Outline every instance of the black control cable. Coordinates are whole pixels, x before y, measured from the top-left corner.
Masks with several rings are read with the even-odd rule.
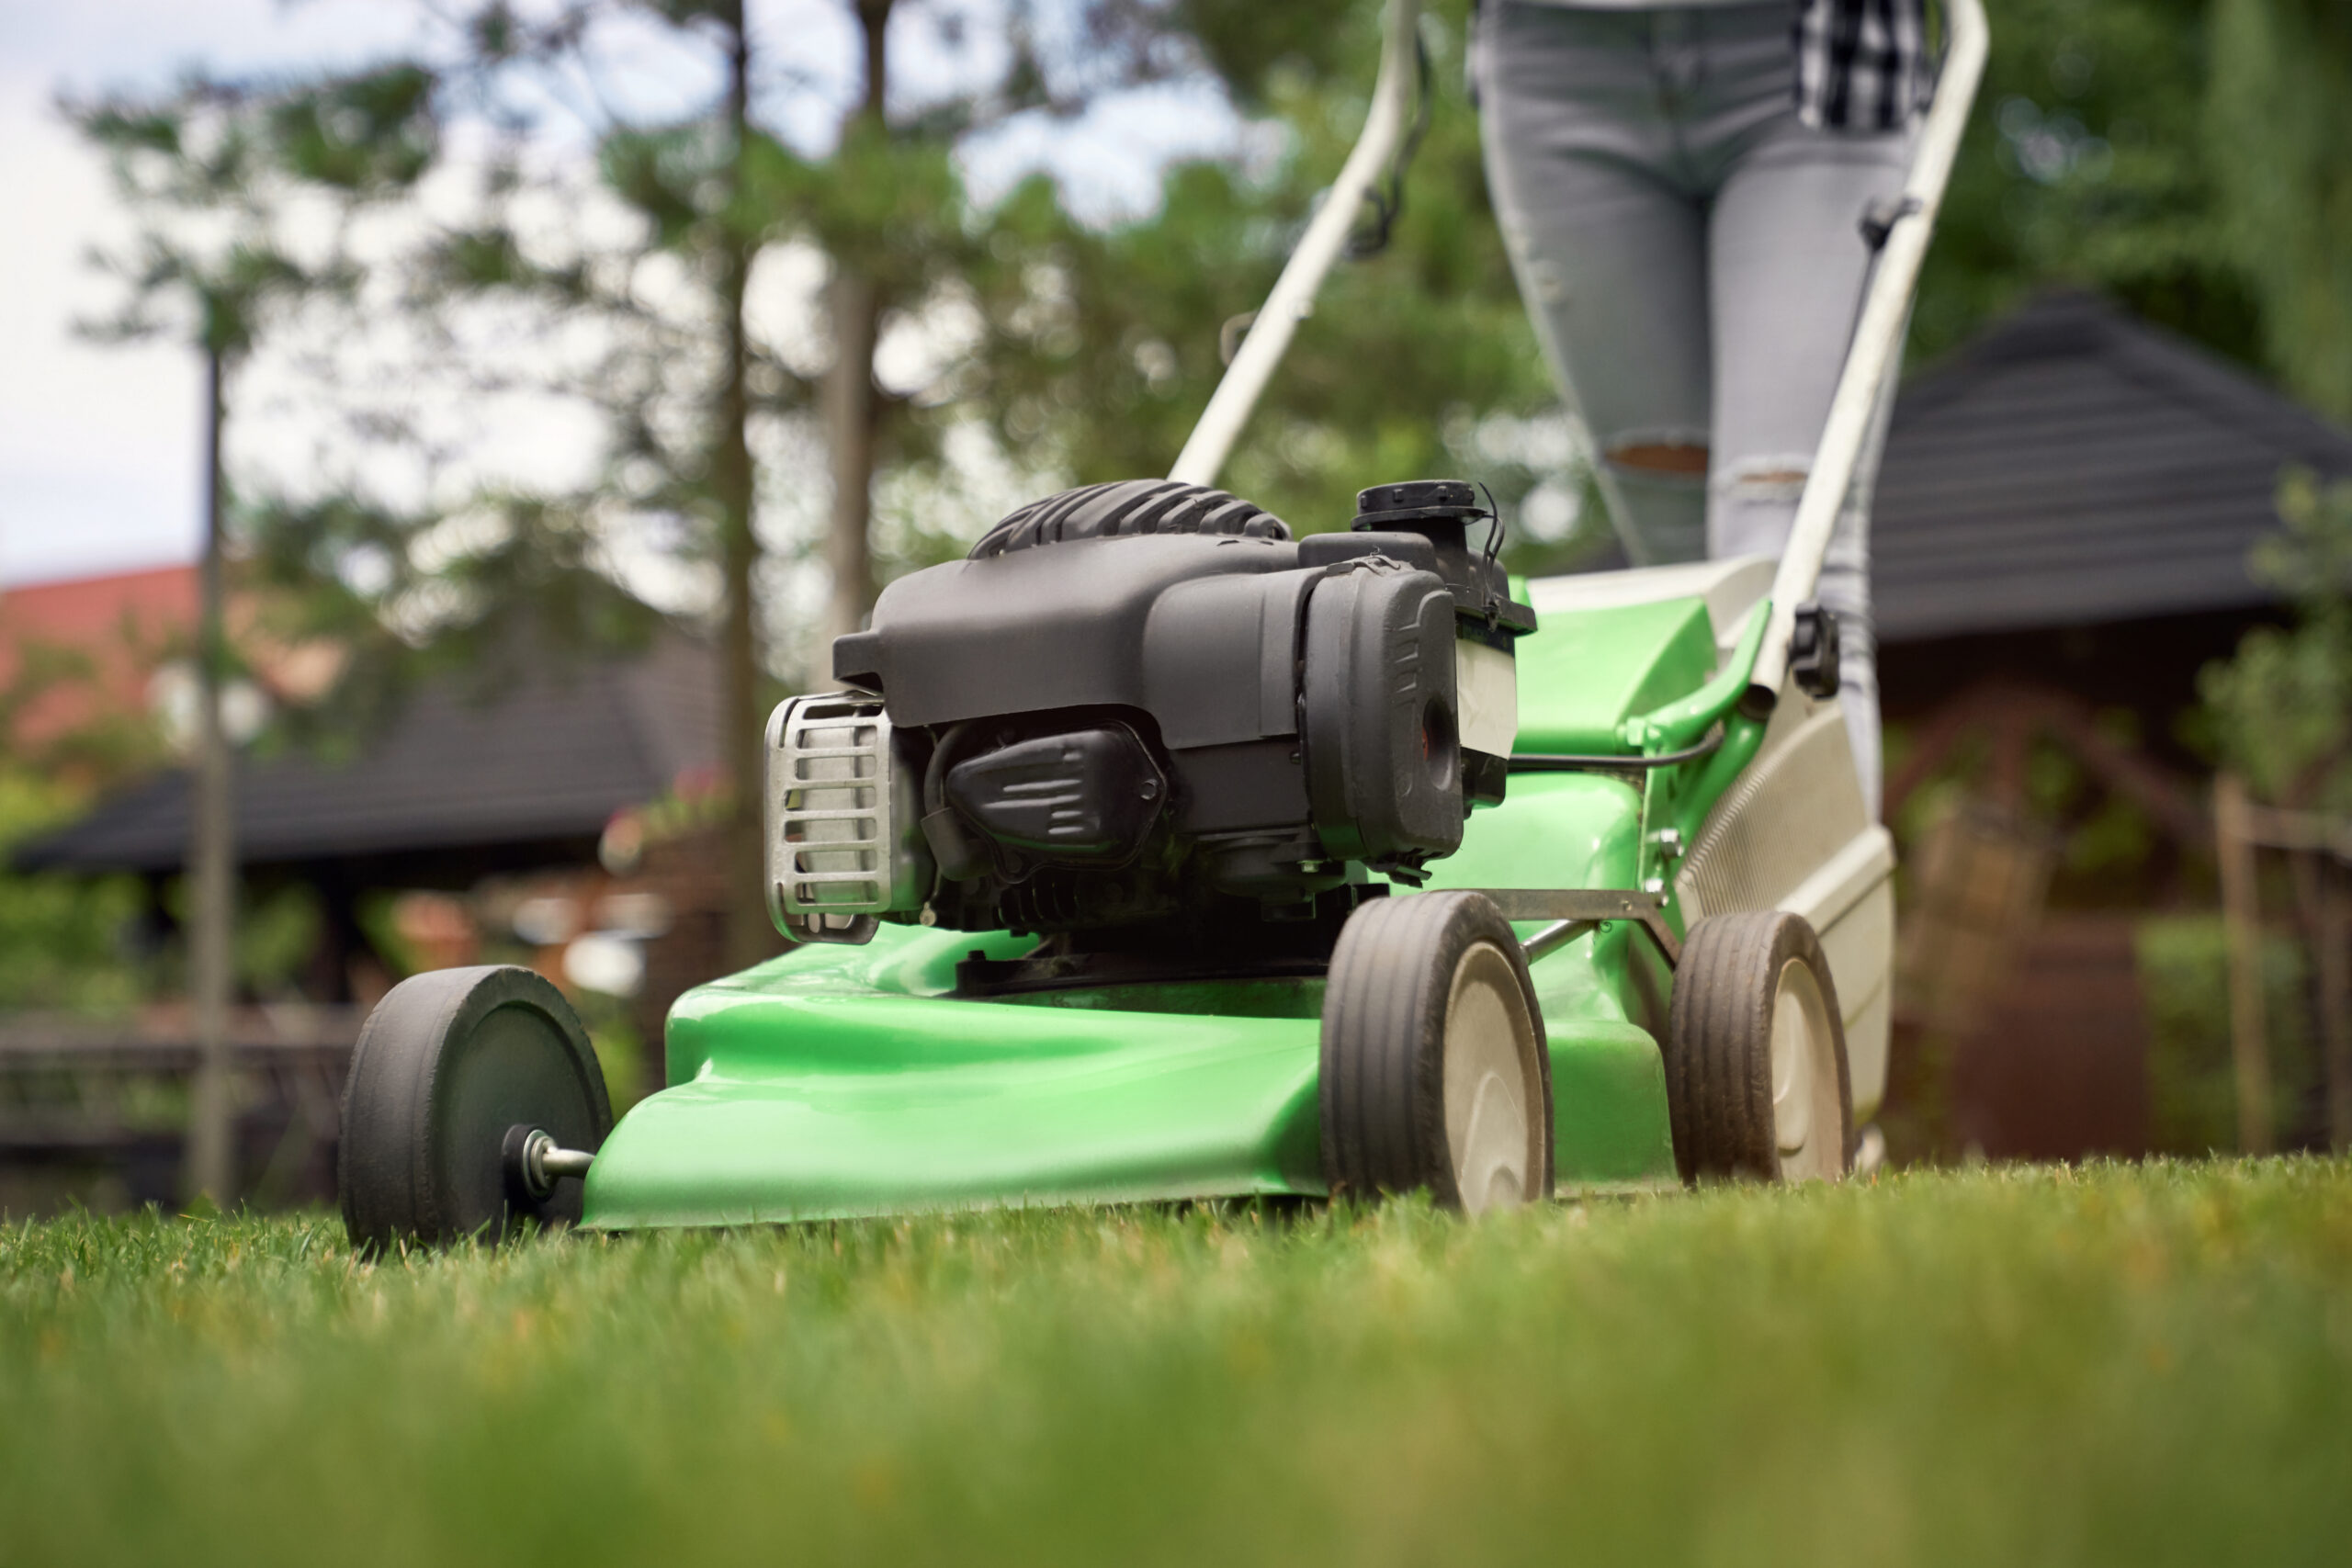
[[[1345,252],[1350,260],[1365,260],[1382,254],[1390,244],[1395,225],[1403,211],[1406,174],[1430,124],[1433,111],[1432,65],[1425,39],[1417,27],[1415,32],[1417,83],[1415,117],[1388,170],[1385,193],[1376,186],[1365,195],[1374,209],[1365,226],[1351,234]]]

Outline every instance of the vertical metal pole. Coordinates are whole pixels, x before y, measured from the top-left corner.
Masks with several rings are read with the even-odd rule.
[[[223,361],[220,349],[207,351],[208,405],[205,542],[201,562],[198,656],[199,725],[189,863],[192,894],[188,934],[190,980],[199,1057],[191,1100],[185,1178],[191,1197],[201,1196],[224,1208],[233,1201],[235,1175],[233,1077],[227,1027],[233,955],[235,887],[232,761],[221,715],[221,694],[227,667],[222,576],[223,489],[222,477]]]
[[[722,961],[729,971],[740,970],[773,954],[777,946],[766,915],[760,806],[763,723],[759,699],[762,665],[757,604],[759,548],[755,529],[756,474],[748,444],[750,357],[745,297],[757,243],[753,236],[728,229],[719,237],[721,262],[717,286],[723,346],[712,436],[711,487],[720,536],[724,614],[720,642],[723,748],[733,793],[729,818],[721,830],[724,886]],[[749,156],[748,99],[752,62],[747,17],[740,2],[720,9],[728,44],[727,122],[730,138],[730,176],[740,196]]]
[[[2330,1148],[2339,1155],[2352,1150],[2352,889],[2344,872],[2324,847],[2313,854],[2317,868],[2317,918],[2315,923],[2315,962],[2321,1030],[2325,1057]]]
[[[881,291],[854,253],[836,255],[827,295],[835,357],[821,386],[820,400],[832,470],[832,502],[824,553],[832,581],[824,629],[827,641],[859,630],[873,602],[874,567],[870,533],[878,432],[874,363],[883,303]],[[888,83],[888,28],[895,0],[858,0],[855,8],[864,41],[865,90],[841,127],[842,139],[884,130]],[[818,672],[820,685],[832,685],[830,664]]]
[[[2255,850],[2245,788],[2237,776],[2224,772],[2217,777],[2214,791],[2214,820],[2228,956],[2233,1056],[2235,1071],[2239,1148],[2248,1154],[2269,1153],[2272,1147],[2271,1094],[2261,964],[2259,911]]]

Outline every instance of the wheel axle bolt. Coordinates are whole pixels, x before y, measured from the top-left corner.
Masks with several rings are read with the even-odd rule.
[[[533,1129],[523,1141],[518,1160],[523,1185],[534,1199],[546,1199],[554,1190],[558,1180],[565,1177],[585,1177],[595,1156],[591,1152],[561,1148],[551,1134],[541,1129]]]

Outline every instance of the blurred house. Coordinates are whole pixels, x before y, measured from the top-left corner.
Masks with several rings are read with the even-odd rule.
[[[348,1002],[363,989],[357,966],[368,955],[359,899],[377,890],[472,892],[492,880],[562,871],[605,880],[636,862],[608,867],[599,851],[617,818],[665,798],[709,792],[720,758],[711,655],[698,644],[673,634],[640,656],[543,661],[486,695],[447,682],[424,687],[401,705],[385,729],[350,757],[332,758],[300,750],[240,757],[234,784],[236,848],[247,885],[299,880],[318,893],[323,934],[308,992],[316,1002]],[[178,874],[190,838],[190,774],[173,768],[111,796],[78,822],[18,848],[14,861],[21,871],[133,872],[158,880]],[[479,940],[446,917],[420,911],[404,923],[403,939],[445,962],[462,962]],[[662,922],[662,934],[717,919],[711,901],[693,896]],[[565,946],[570,933],[556,942],[514,938],[529,947]]]
[[[696,642],[671,634],[639,656],[545,660],[485,696],[447,682],[419,689],[356,754],[336,758],[293,750],[239,757],[234,791],[237,854],[249,903],[294,882],[313,895],[320,930],[300,998],[251,998],[232,1024],[247,1066],[246,1175],[276,1163],[302,1173],[280,1184],[286,1196],[327,1196],[341,1069],[364,1012],[398,968],[515,959],[535,964],[576,995],[590,990],[649,1047],[636,1075],[658,1066],[661,1021],[676,993],[718,971],[722,895],[716,850],[719,747],[712,655]],[[173,1168],[151,1134],[107,1120],[119,1078],[178,1073],[192,1065],[187,1020],[168,1004],[111,1029],[61,1031],[49,1020],[0,1028],[0,1159],[118,1154],[140,1163],[130,1196],[142,1199]],[[158,918],[190,841],[191,779],[175,767],[131,784],[67,827],[17,847],[19,872],[134,873],[152,884]],[[95,1118],[9,1114],[7,1084],[62,1062],[79,1063]],[[319,1088],[277,1070],[290,1050],[326,1063]],[[390,920],[368,920],[390,894]]]
[[[196,681],[189,657],[198,614],[199,588],[195,566],[175,566],[0,589],[0,746],[11,759],[33,759],[71,771],[106,770],[159,741],[184,737],[195,725]],[[331,686],[342,666],[341,651],[323,642],[295,643],[268,634],[262,598],[251,592],[232,592],[226,612],[232,637],[247,674],[233,682],[224,698],[233,729],[250,731],[260,727],[273,703],[309,703]]]
[[[1884,715],[1902,742],[1891,750],[1886,810],[1900,822],[1916,789],[1942,779],[1944,806],[1911,845],[1900,991],[1908,1035],[1949,1049],[1951,1137],[1997,1158],[2139,1153],[2149,1145],[2148,1014],[2134,955],[2135,928],[2150,908],[2211,905],[2209,777],[2179,733],[2200,669],[2278,610],[2246,569],[2252,546],[2277,526],[2275,494],[2288,466],[2352,475],[2352,439],[2237,367],[2092,298],[2069,293],[2032,303],[1903,387],[1875,502],[1873,558]]]
[[[187,647],[198,613],[198,576],[193,567],[168,568],[0,589],[0,691],[12,698],[0,713],[0,741],[12,755],[20,755],[110,716],[145,713],[150,682],[164,660]]]

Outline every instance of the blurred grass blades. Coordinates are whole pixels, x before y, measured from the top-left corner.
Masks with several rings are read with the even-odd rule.
[[[503,1251],[356,1261],[333,1217],[66,1220],[0,1229],[0,1563],[808,1562],[1923,1563],[2337,1562],[2352,1522],[2352,1165],[2300,1159],[1910,1174],[1839,1190],[1747,1190],[1540,1208],[1468,1226],[1422,1207],[1005,1212],[734,1233],[546,1236]]]

